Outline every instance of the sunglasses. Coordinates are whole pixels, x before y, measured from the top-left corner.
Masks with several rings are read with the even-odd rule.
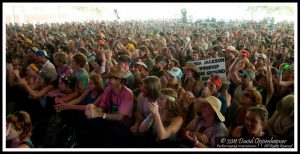
[[[71,82],[70,78],[64,75],[61,77],[61,80],[67,82],[69,84],[71,84]]]
[[[239,77],[242,78],[250,78],[245,74],[240,74]]]

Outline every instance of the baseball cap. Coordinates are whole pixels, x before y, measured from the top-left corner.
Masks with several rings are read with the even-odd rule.
[[[255,72],[253,70],[249,69],[244,69],[246,70],[240,70],[239,73],[243,75],[244,78],[248,78],[253,79],[255,78]]]
[[[177,77],[177,78],[181,79],[183,75],[182,71],[178,68],[177,67],[173,67],[169,72],[173,77]]]
[[[141,65],[142,66],[146,69],[147,69],[147,65],[143,62],[136,62],[135,64]]]
[[[250,53],[249,52],[245,50],[241,50],[240,53],[246,56],[246,58],[250,58]]]
[[[118,56],[118,61],[121,62],[125,62],[125,63],[129,64],[131,60],[130,56],[129,56],[125,54],[121,54],[119,55]]]
[[[48,57],[48,55],[46,51],[44,50],[40,50],[36,52],[36,55],[39,56],[44,57]]]

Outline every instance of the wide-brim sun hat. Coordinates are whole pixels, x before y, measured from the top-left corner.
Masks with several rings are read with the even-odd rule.
[[[211,108],[212,107],[216,114],[218,118],[221,122],[224,122],[225,121],[225,117],[223,115],[220,110],[221,110],[221,105],[222,105],[221,101],[217,98],[213,96],[207,96],[209,97],[199,99],[200,101],[200,103],[206,103],[210,104]]]
[[[287,116],[291,114],[293,114],[294,108],[294,95],[288,95],[286,96],[280,101],[276,104],[276,110],[278,113],[279,114],[283,116]]]
[[[147,69],[147,65],[143,62],[137,62],[134,64],[139,65],[143,66],[146,70]]]
[[[194,73],[197,77],[198,79],[200,77],[198,71],[200,70],[196,68],[198,67],[194,64],[190,63],[188,63],[187,66],[186,66],[181,69],[186,70],[190,70],[194,72]]]
[[[107,75],[109,77],[115,77],[121,79],[125,79],[127,75],[127,72],[120,70],[122,69],[118,66],[113,66],[110,71]]]

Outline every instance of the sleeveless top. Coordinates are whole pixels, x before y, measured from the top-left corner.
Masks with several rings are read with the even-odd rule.
[[[83,104],[88,105],[86,104],[90,104],[94,102],[95,102],[100,94],[100,93],[101,92],[97,93],[96,97],[92,98],[92,93],[90,90],[86,98],[84,99]]]
[[[154,125],[155,124],[152,124],[151,129],[151,133],[153,136],[157,136],[157,131]],[[177,136],[175,135],[173,135],[168,138],[164,140],[168,140],[173,142],[176,142],[177,140]],[[156,140],[158,141],[158,137]]]
[[[239,137],[246,139],[252,138],[249,136],[249,135],[248,131],[246,127],[243,127],[241,132],[241,136]],[[269,134],[265,133],[263,133],[265,134],[261,137],[258,138],[266,139],[270,139],[271,137]]]
[[[34,146],[31,140],[29,139],[28,141],[24,141],[20,143],[20,145],[23,144],[25,144],[29,146],[29,148],[34,148]]]

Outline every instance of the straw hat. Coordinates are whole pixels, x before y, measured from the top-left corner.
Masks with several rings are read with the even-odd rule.
[[[146,70],[147,69],[147,65],[143,62],[139,61],[141,62],[137,62],[134,64],[139,65],[143,66]]]
[[[198,70],[196,65],[191,63],[187,63],[187,66],[183,67],[184,70],[188,69],[193,71],[197,73],[198,73]]]
[[[279,114],[283,116],[288,116],[294,113],[294,95],[288,95],[284,97],[281,101],[276,104],[276,109]]]
[[[220,121],[224,122],[225,120],[225,118],[221,112],[220,113],[221,107],[221,101],[217,98],[214,96],[209,96],[205,98],[203,99],[204,98],[197,99],[200,100],[200,103],[206,103],[210,104],[213,109],[215,112]]]
[[[183,67],[183,70],[189,70],[193,71],[193,73],[197,76],[197,80],[199,78],[199,74],[198,71],[199,71],[196,65],[191,63],[187,63],[187,66]]]
[[[222,51],[226,51],[230,52],[231,51],[235,53],[236,54],[240,53],[239,52],[234,46],[228,46],[227,48],[222,50]]]
[[[108,74],[108,77],[112,77],[110,76],[115,77],[121,79],[125,79],[127,75],[127,73],[125,71],[121,70],[121,68],[117,66],[113,66]]]

